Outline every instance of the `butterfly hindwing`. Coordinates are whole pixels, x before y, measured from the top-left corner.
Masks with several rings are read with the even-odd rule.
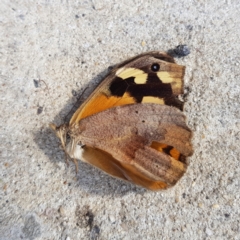
[[[173,158],[169,155],[162,151],[157,150],[151,146],[154,141],[158,142],[179,150],[184,156],[188,156],[192,154],[192,150],[190,142],[191,132],[185,122],[185,118],[180,110],[169,106],[149,103],[150,104],[133,104],[112,108],[81,120],[70,132],[70,136],[82,136],[78,139],[74,139],[85,143],[86,149],[83,148],[82,156],[85,161],[103,170],[111,175],[151,189],[165,188],[174,185],[186,170],[186,164]],[[79,158],[77,152],[72,151],[70,154],[72,158]],[[143,184],[141,180],[145,179]]]

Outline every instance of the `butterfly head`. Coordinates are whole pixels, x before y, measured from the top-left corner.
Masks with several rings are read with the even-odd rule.
[[[60,140],[63,148],[66,153],[66,147],[68,135],[69,128],[68,124],[63,124],[59,126],[54,125],[56,124],[50,123],[50,128],[52,128],[57,136]]]
[[[66,159],[67,164],[69,159],[75,163],[76,169],[76,173],[78,168],[77,164],[76,159],[81,159],[83,149],[84,145],[79,141],[77,141],[77,138],[72,136],[71,135],[71,129],[69,125],[67,124],[63,124],[59,126],[56,126],[56,125],[52,123],[49,125],[51,129],[53,129],[57,137],[60,139],[62,147],[65,153]]]

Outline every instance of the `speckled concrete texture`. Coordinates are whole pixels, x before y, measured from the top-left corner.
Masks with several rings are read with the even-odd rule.
[[[0,137],[0,239],[58,239],[65,240],[88,239],[123,239],[127,240],[144,239],[240,239],[240,72],[240,29],[239,0],[160,1],[156,0],[114,1],[34,0],[1,0],[0,5]],[[77,175],[73,163],[68,167],[64,161],[64,152],[59,148],[60,143],[48,126],[49,122],[59,124],[63,122],[85,88],[82,100],[94,89],[96,85],[108,71],[108,67],[142,52],[153,50],[167,51],[181,44],[187,44],[191,51],[190,55],[177,59],[178,64],[186,65],[185,90],[185,111],[189,125],[194,131],[193,143],[196,153],[189,159],[190,165],[187,172],[175,187],[161,192],[150,192],[112,178],[84,163],[79,163],[79,171]]]

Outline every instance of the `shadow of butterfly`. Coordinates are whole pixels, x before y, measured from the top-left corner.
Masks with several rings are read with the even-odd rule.
[[[178,95],[183,93],[183,80],[185,67],[175,63],[173,58],[165,53],[155,51],[142,54],[128,60],[116,66],[77,110],[72,117],[69,123],[60,126],[50,125],[60,139],[66,155],[74,161],[77,169],[77,159],[84,161],[100,169],[114,177],[127,181],[151,190],[165,189],[175,184],[185,172],[188,164],[186,158],[193,153],[191,142],[191,131],[186,125],[183,111],[183,103],[178,99]]]

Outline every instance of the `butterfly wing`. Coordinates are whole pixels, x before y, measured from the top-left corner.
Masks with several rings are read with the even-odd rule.
[[[166,188],[175,184],[186,170],[186,163],[175,159],[170,155],[157,149],[154,143],[170,146],[185,157],[192,155],[192,147],[190,142],[191,136],[191,132],[186,125],[184,116],[182,112],[176,108],[158,104],[151,103],[147,104],[134,104],[116,107],[107,110],[83,119],[71,128],[70,134],[72,141],[70,147],[79,142],[85,145],[82,156],[85,161],[101,169],[111,175],[136,184],[152,190],[156,190]],[[75,145],[69,152],[70,157],[80,158]]]
[[[132,183],[154,191],[167,188],[172,185],[174,185],[177,180],[183,175],[186,169],[186,165],[178,162],[179,161],[173,161],[172,166],[177,163],[177,166],[171,168],[171,174],[168,167],[168,175],[172,174],[174,170],[174,174],[175,176],[173,181],[169,184],[165,183],[166,173],[160,181],[159,177],[149,176],[148,171],[144,171],[133,165],[126,163],[122,163],[120,162],[108,153],[96,148],[88,147],[90,146],[85,146],[81,158],[86,162],[98,168],[112,176]],[[152,150],[149,148],[144,151],[149,156],[151,153],[146,150]],[[157,156],[158,159],[162,156]],[[170,176],[171,180],[174,177]]]
[[[168,105],[177,107],[177,108],[182,109],[184,104],[175,97],[182,93],[183,85],[183,79],[186,68],[175,63],[173,58],[165,53],[161,52],[148,52],[128,60],[116,66],[95,90],[78,109],[70,120],[70,125],[77,123],[82,119],[97,113],[113,107],[123,105],[135,103],[148,103],[148,102]]]

